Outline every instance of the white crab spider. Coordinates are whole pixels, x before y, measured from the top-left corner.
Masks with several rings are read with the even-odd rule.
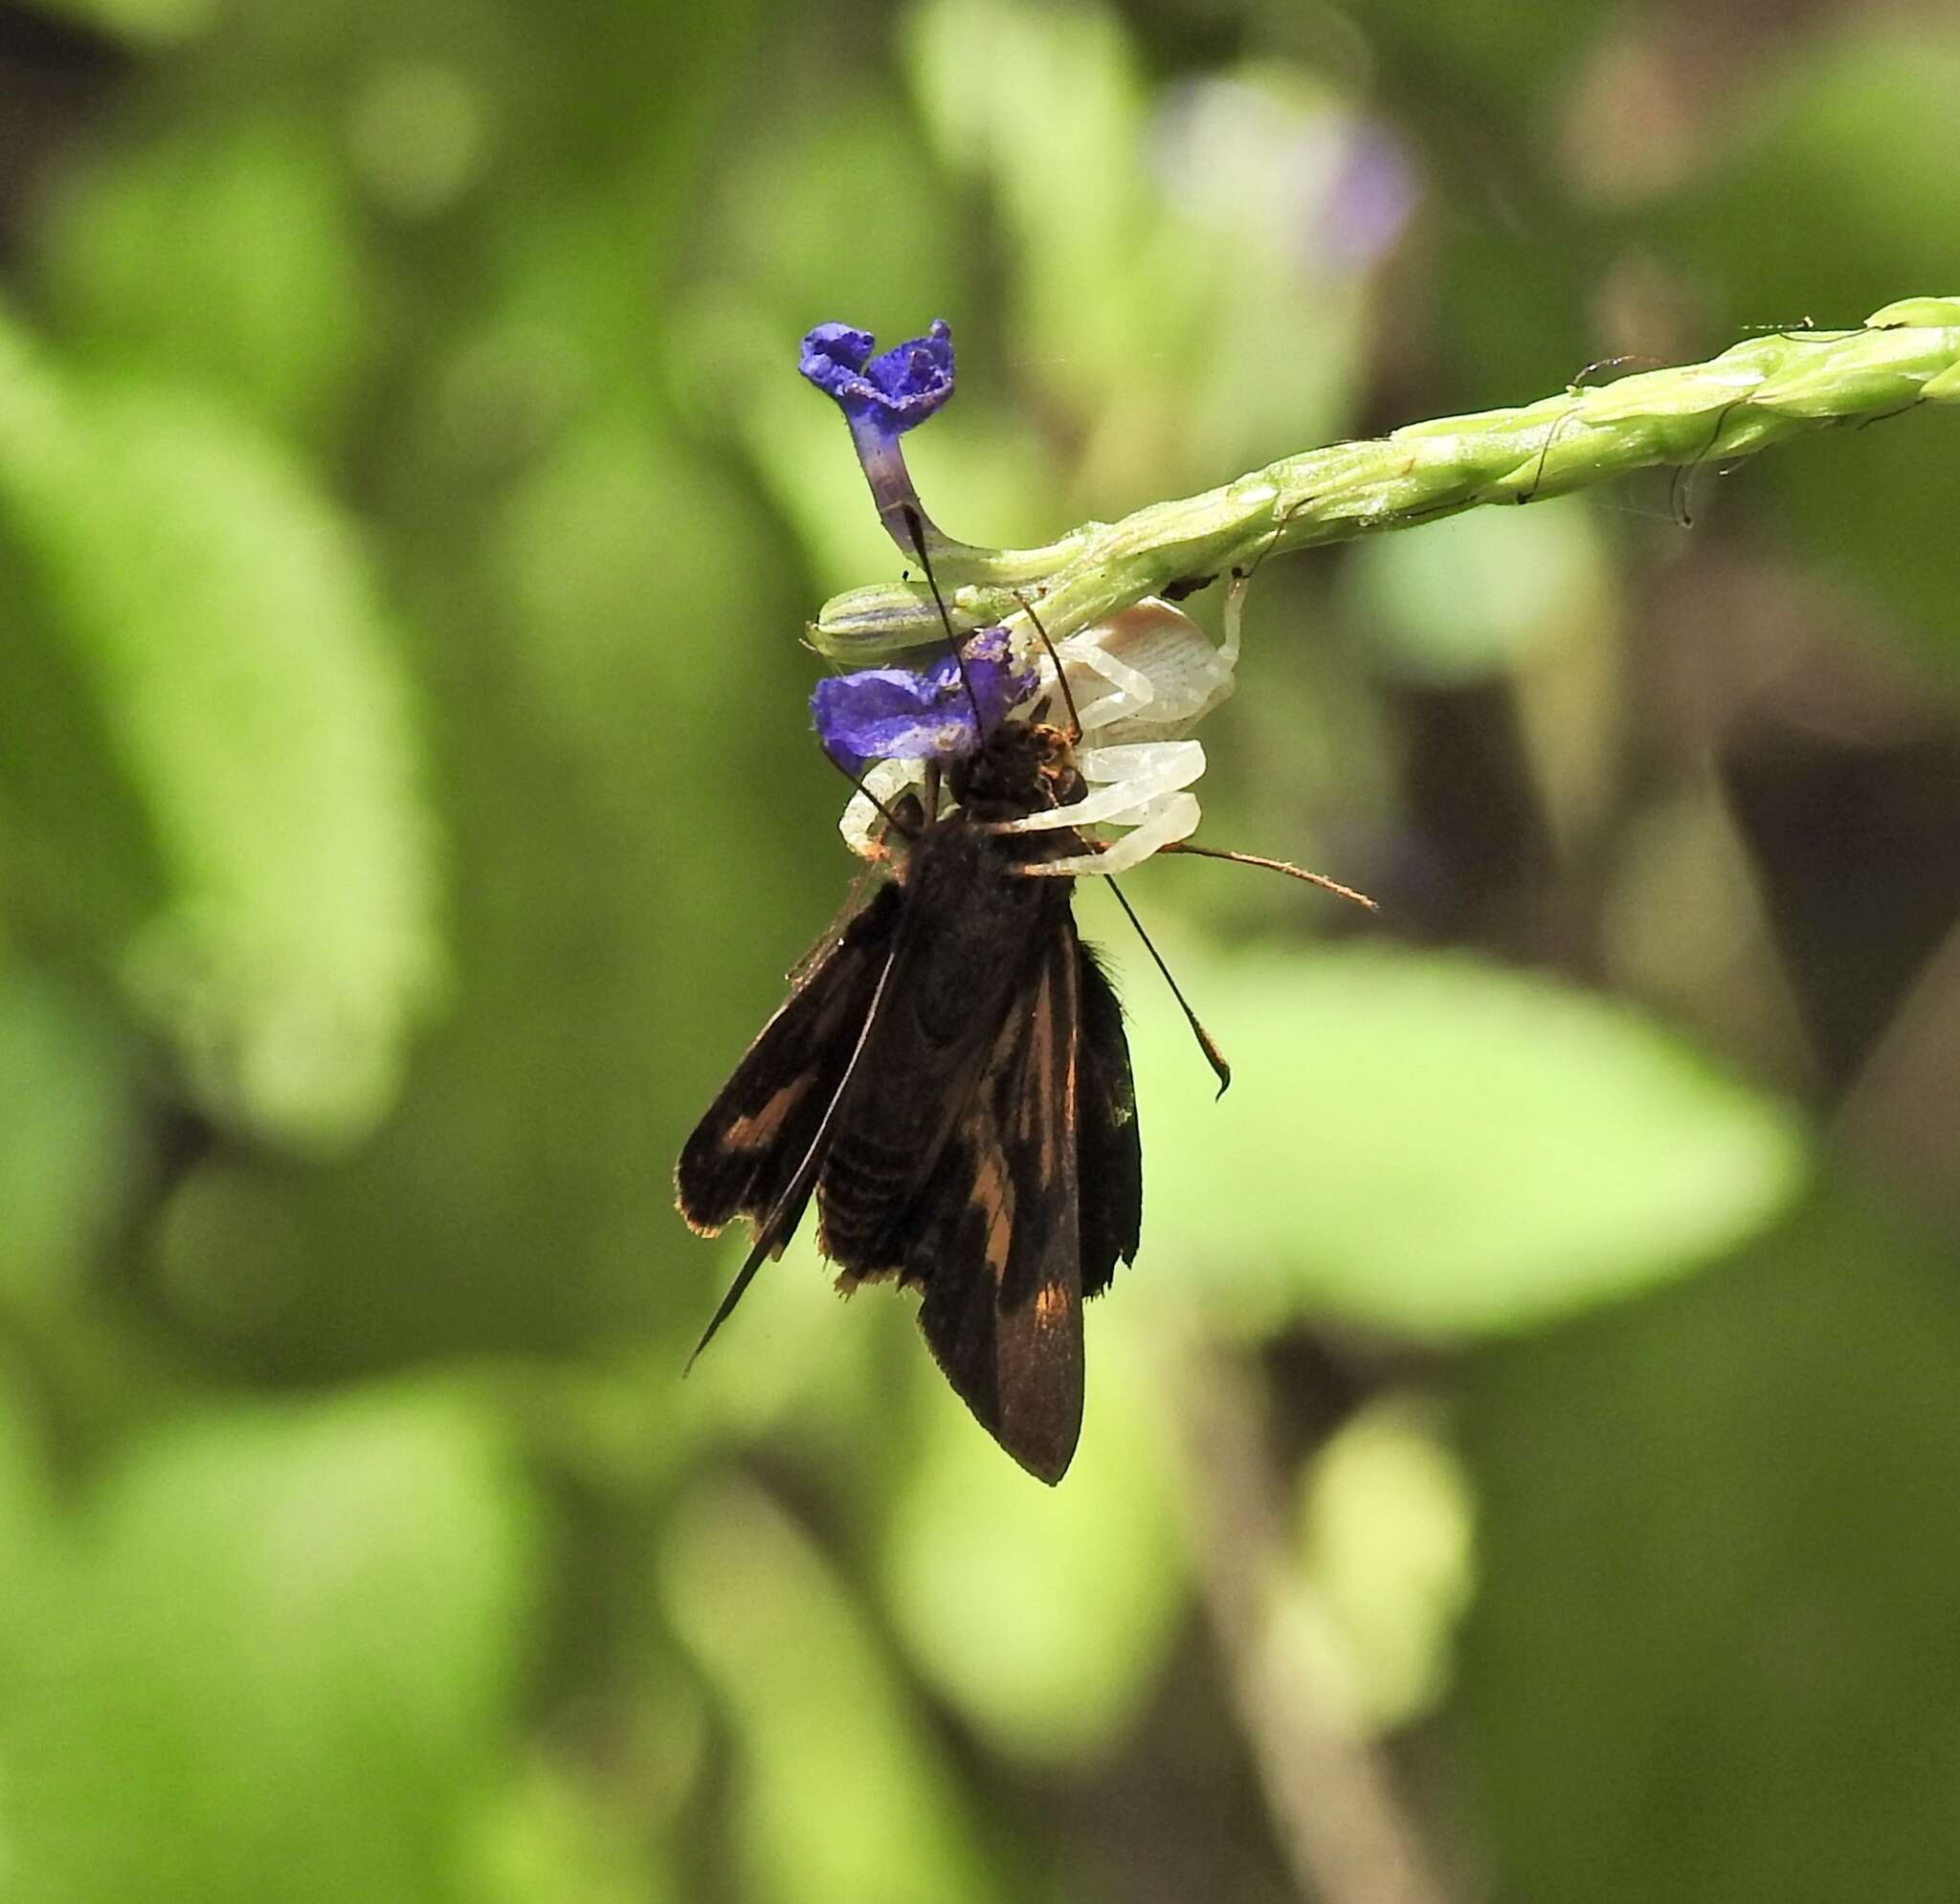
[[[1127,830],[1104,850],[1040,862],[1027,870],[1049,875],[1114,875],[1196,830],[1201,809],[1190,788],[1206,767],[1202,743],[1186,737],[1192,725],[1231,695],[1239,649],[1243,578],[1234,578],[1224,608],[1224,645],[1215,649],[1192,618],[1166,602],[1150,597],[1058,643],[1056,649],[1083,733],[1075,760],[1090,789],[1083,801],[1001,824],[1002,831],[1031,831],[1095,825]],[[854,852],[868,858],[880,857],[880,814],[924,779],[924,762],[897,760],[877,764],[846,808],[839,829]],[[1055,664],[1042,655],[1041,675],[1052,683]]]

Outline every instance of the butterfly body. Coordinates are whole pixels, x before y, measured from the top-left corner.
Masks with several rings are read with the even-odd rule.
[[[683,1149],[676,1175],[681,1211],[696,1228],[711,1232],[738,1214],[755,1224],[754,1248],[711,1333],[764,1258],[780,1254],[813,1195],[820,1248],[838,1267],[843,1287],[888,1276],[922,1290],[921,1328],[950,1384],[1005,1449],[1040,1479],[1058,1481],[1075,1450],[1082,1406],[1082,1297],[1099,1293],[1136,1251],[1141,1213],[1141,1160],[1127,1048],[1114,993],[1074,927],[1071,878],[1030,875],[1030,865],[1088,850],[1074,828],[1005,833],[1000,823],[1080,800],[1083,790],[1067,736],[1039,721],[1004,722],[948,770],[949,810],[901,830],[897,875],[806,962],[801,982],[749,1051]]]

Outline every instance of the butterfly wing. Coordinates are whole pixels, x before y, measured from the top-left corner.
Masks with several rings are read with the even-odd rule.
[[[924,1288],[920,1326],[948,1381],[984,1427],[1025,1469],[1052,1485],[1067,1471],[1080,1435],[1083,1395],[1082,1296],[1099,1293],[1136,1252],[1141,1212],[1141,1159],[1127,1046],[1114,991],[1076,934],[1065,882],[1019,878],[988,832],[946,822],[917,848],[905,886],[888,885],[806,964],[796,989],[759,1036],[685,1145],[676,1173],[680,1210],[694,1228],[710,1234],[740,1214],[757,1226],[752,1250],[702,1340],[704,1347],[766,1258],[781,1252],[814,1187],[824,1213],[823,1245],[838,1263],[844,1285],[891,1272]]]
[[[1081,1294],[1092,1298],[1109,1286],[1118,1262],[1132,1263],[1139,1244],[1142,1207],[1142,1158],[1130,1060],[1119,1001],[1092,950],[1079,941],[1078,1147]]]
[[[799,984],[752,1044],[683,1147],[675,1174],[679,1207],[689,1225],[702,1234],[715,1234],[736,1215],[768,1228],[772,1253],[779,1253],[801,1215],[810,1188],[805,1181],[791,1209],[787,1206],[848,1074],[888,964],[903,901],[900,886],[885,884],[829,944],[805,961]]]
[[[1052,1486],[1066,1472],[1079,1437],[1082,1406],[1082,1271],[1078,1141],[1082,958],[1072,921],[1064,913],[1043,950],[1025,1001],[1017,999],[995,1037],[983,1074],[947,1140],[911,1220],[902,1275],[924,1285],[920,1326],[943,1372],[983,1427],[1028,1471]]]

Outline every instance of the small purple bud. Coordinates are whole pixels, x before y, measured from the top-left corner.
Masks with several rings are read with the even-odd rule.
[[[874,761],[888,759],[947,759],[971,753],[1010,709],[1035,693],[1039,674],[1034,666],[1016,667],[1005,628],[977,631],[964,645],[965,679],[953,655],[945,655],[922,673],[899,668],[871,669],[818,681],[811,699],[813,721],[824,750],[856,779]]]

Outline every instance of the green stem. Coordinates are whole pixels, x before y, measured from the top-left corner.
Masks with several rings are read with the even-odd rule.
[[[955,614],[969,627],[1002,622],[1032,597],[1053,639],[1092,625],[1136,601],[1282,553],[1418,524],[1481,504],[1525,502],[1568,492],[1647,467],[1729,464],[1791,436],[1835,425],[1874,421],[1923,403],[1960,402],[1960,299],[1914,298],[1886,306],[1856,330],[1782,332],[1741,343],[1705,364],[1644,371],[1600,387],[1572,387],[1530,405],[1405,426],[1381,438],[1339,443],[1283,460],[1196,497],[1150,505],[1114,523],[1088,522],[1042,549],[992,551],[964,548],[948,565]],[[809,632],[820,653],[855,665],[942,639],[936,610],[923,587],[902,582],[853,590],[829,602]]]

